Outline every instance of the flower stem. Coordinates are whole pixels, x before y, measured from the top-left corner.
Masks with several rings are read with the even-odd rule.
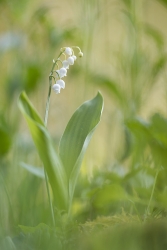
[[[150,214],[150,207],[153,197],[155,189],[157,178],[160,171],[160,170],[159,168],[156,172],[156,173],[153,186],[150,198],[147,208],[145,218],[146,221],[146,219]]]
[[[49,185],[48,178],[45,168],[44,169],[45,179],[47,191],[49,202],[52,219],[53,225],[55,228],[55,221],[54,212],[53,205],[51,199],[51,197],[49,189]],[[51,94],[52,81],[52,77],[50,74],[49,79],[49,88],[48,95],[47,99],[45,112],[44,123],[47,128],[48,115],[49,111],[50,98]]]
[[[45,127],[47,127],[48,116],[49,112],[50,99],[51,95],[52,83],[53,73],[54,69],[57,64],[57,63],[60,59],[59,58],[62,54],[65,51],[62,51],[59,55],[57,60],[53,62],[52,68],[49,76],[49,87],[47,100],[46,105],[44,120]],[[44,169],[45,179],[47,191],[49,202],[52,219],[53,225],[55,228],[55,219],[53,205],[51,199],[51,197],[49,187],[49,183],[47,174],[45,168]]]
[[[70,48],[75,48],[79,50],[80,53],[81,51],[81,49],[77,46],[73,46]]]

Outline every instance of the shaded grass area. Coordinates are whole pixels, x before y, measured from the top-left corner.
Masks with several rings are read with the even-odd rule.
[[[89,244],[81,249],[116,249],[114,250],[121,249],[160,249],[166,249],[167,245],[166,237],[167,231],[166,221],[156,221],[148,222],[145,224],[140,224],[140,225],[136,223],[136,218],[132,218],[128,217],[116,218],[110,218],[108,223],[106,218],[97,221],[97,227],[103,226],[105,229],[96,234],[96,232],[93,236],[88,236],[90,245]],[[114,221],[113,226],[111,221]],[[105,224],[104,226],[105,222],[107,226]]]
[[[120,216],[98,217],[95,221],[87,222],[83,224],[78,225],[73,223],[69,224],[68,227],[64,228],[63,234],[61,230],[54,231],[45,224],[40,224],[34,228],[29,228],[24,226],[20,226],[21,232],[18,236],[13,238],[7,237],[1,242],[1,249],[5,250],[16,249],[20,250],[25,248],[25,250],[30,249],[36,250],[37,249],[67,249],[71,250],[76,248],[80,250],[99,249],[110,249],[117,250],[121,249],[134,250],[143,250],[147,249],[160,250],[165,250],[167,246],[167,239],[166,241],[167,230],[166,219],[155,219],[151,218],[145,223],[139,223],[137,218],[134,216],[126,216],[125,214]]]

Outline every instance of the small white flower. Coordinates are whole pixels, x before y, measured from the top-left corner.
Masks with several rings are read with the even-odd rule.
[[[62,77],[66,76],[67,72],[66,68],[63,67],[58,70],[55,71],[58,73],[58,74],[61,79]]]
[[[64,67],[60,68],[59,72],[61,74],[59,75],[66,76],[67,72],[67,71]]]
[[[71,55],[67,60],[69,64],[69,65],[73,65],[74,63],[74,59]]]
[[[56,83],[56,84],[53,85],[52,88],[55,93],[56,91],[56,94],[60,93],[60,89],[61,89],[60,85]]]
[[[74,54],[72,57],[74,60],[74,62],[77,58]]]
[[[57,80],[55,85],[59,85],[61,89],[62,87],[64,90],[65,87],[65,83],[62,79],[58,79],[60,80]]]
[[[72,54],[72,49],[70,47],[66,47],[65,52],[67,55],[71,56]]]
[[[83,57],[83,53],[80,51],[78,55],[79,57]]]
[[[69,69],[69,64],[67,60],[65,60],[61,63],[63,63],[63,68],[68,69]]]

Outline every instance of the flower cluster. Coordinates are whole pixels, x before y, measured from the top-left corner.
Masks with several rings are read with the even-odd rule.
[[[69,66],[73,65],[75,61],[77,58],[74,54],[73,48],[75,48],[79,49],[79,51],[78,56],[81,57],[83,56],[83,54],[80,49],[79,47],[75,46],[71,47],[65,47],[60,50],[61,52],[59,58],[55,61],[53,60],[54,65],[56,65],[58,66],[57,62],[60,61],[62,65],[63,66],[59,69],[55,71],[57,80],[56,79],[55,83],[52,88],[55,93],[56,91],[56,94],[60,93],[60,90],[65,88],[65,82],[61,79],[66,76],[67,76],[67,71],[69,68]],[[65,60],[62,61],[60,58],[60,56],[63,54],[65,56]]]

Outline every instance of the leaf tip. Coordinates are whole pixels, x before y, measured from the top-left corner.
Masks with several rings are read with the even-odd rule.
[[[95,98],[98,98],[100,100],[102,108],[100,109],[103,111],[104,102],[103,97],[100,91],[99,90]]]

